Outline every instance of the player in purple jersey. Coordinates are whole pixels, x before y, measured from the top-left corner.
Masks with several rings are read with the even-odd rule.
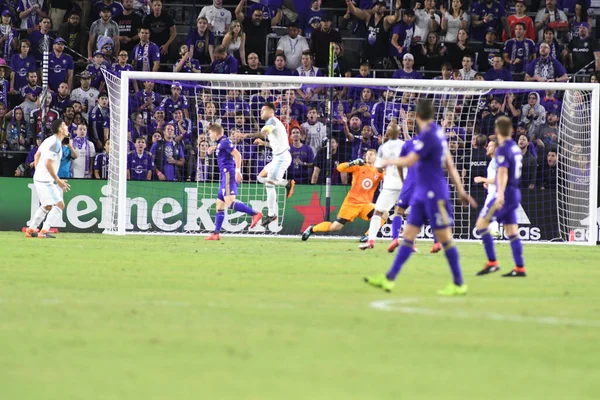
[[[468,287],[463,281],[459,260],[459,254],[452,237],[452,212],[450,206],[450,195],[446,178],[445,168],[456,189],[459,197],[463,203],[476,207],[476,201],[466,193],[459,175],[450,156],[444,133],[440,126],[434,121],[435,109],[430,100],[421,100],[417,103],[416,112],[416,121],[420,131],[419,135],[413,142],[413,149],[408,156],[383,161],[383,165],[396,165],[400,167],[410,167],[414,165],[415,182],[410,214],[403,235],[403,242],[397,255],[388,273],[372,277],[366,277],[364,282],[389,292],[395,285],[394,281],[401,268],[413,252],[414,241],[423,224],[429,219],[436,236],[441,242],[453,276],[453,282],[437,293],[446,296],[463,295],[467,293]]]
[[[216,150],[216,156],[218,165],[220,172],[220,184],[216,204],[217,209],[214,232],[209,235],[205,240],[220,240],[220,231],[225,218],[225,207],[229,208],[238,212],[242,212],[252,216],[252,222],[249,229],[253,228],[262,220],[263,214],[252,209],[240,201],[236,201],[237,190],[237,186],[242,180],[242,175],[241,168],[242,158],[239,152],[227,137],[224,136],[224,130],[222,126],[218,124],[214,124],[209,127],[208,131],[211,141],[216,142],[216,147],[209,148],[209,153]]]
[[[513,128],[509,117],[499,117],[495,123],[495,132],[499,145],[496,151],[497,170],[496,181],[496,196],[485,204],[476,223],[476,233],[482,237],[488,261],[484,269],[478,272],[478,276],[484,275],[498,271],[500,267],[497,260],[492,236],[488,228],[494,216],[499,223],[504,223],[504,230],[510,242],[515,266],[513,270],[502,276],[507,277],[526,277],[523,256],[523,250],[518,231],[517,214],[521,199],[520,184],[523,157],[522,152],[516,143],[512,140]]]

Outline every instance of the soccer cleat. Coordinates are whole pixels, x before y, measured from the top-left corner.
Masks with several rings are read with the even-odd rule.
[[[461,286],[457,285],[453,283],[449,283],[447,287],[441,290],[437,291],[437,294],[443,296],[455,296],[466,295],[468,290],[468,289],[467,285],[463,283]]]
[[[38,230],[36,229],[27,228],[25,231],[25,237],[28,238],[32,238],[37,237],[38,233]]]
[[[523,269],[520,271],[516,270],[518,269],[513,269],[513,270],[506,274],[503,274],[502,277],[526,277],[526,274],[524,269]]]
[[[416,246],[417,245],[413,245],[413,250],[412,248],[413,253],[420,253],[420,252]]]
[[[435,242],[430,250],[430,253],[434,254],[440,252],[442,248],[441,244],[439,242]]]
[[[209,236],[204,239],[207,241],[216,241],[220,240],[220,234],[212,232]]]
[[[262,226],[265,227],[266,227],[272,222],[277,220],[277,216],[267,216],[267,217],[263,223],[262,221]]]
[[[484,268],[475,275],[477,276],[481,276],[496,272],[500,270],[500,267],[497,261],[492,262],[488,262]]]
[[[368,240],[367,243],[363,243],[359,245],[359,249],[364,250],[369,249],[373,249],[374,247],[374,240]]]
[[[389,245],[387,249],[387,250],[389,253],[393,253],[398,246],[399,248],[399,243],[398,239],[393,239]]]
[[[55,236],[49,233],[49,231],[43,229],[38,233],[37,234],[37,238],[44,239],[48,238],[53,239],[51,238],[56,238]]]
[[[369,277],[365,277],[363,278],[366,283],[370,285],[375,287],[380,288],[387,292],[391,292],[395,286],[395,285],[394,281],[389,281],[385,275],[377,275],[379,276]]]
[[[294,193],[295,181],[292,179],[291,181],[290,179],[286,185],[286,189],[287,197],[288,198],[292,197]]]
[[[359,240],[360,243],[366,243],[368,240],[368,235],[366,234],[362,236]]]
[[[309,239],[309,238],[312,234],[313,233],[313,229],[314,225],[310,225],[302,234],[302,241],[305,241]]]
[[[257,212],[256,214],[252,216],[252,222],[250,226],[250,229],[254,228],[262,219],[263,215],[261,212]]]

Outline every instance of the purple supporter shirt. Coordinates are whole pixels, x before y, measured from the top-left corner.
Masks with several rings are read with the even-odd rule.
[[[200,64],[210,64],[211,62],[209,51],[209,46],[215,46],[215,38],[213,33],[207,29],[207,34],[201,36],[196,29],[188,35],[187,39],[187,43],[188,47],[193,46],[194,50],[193,58],[199,60]]]
[[[184,150],[183,146],[172,141],[170,142],[164,141],[164,153],[162,157],[163,161],[163,165],[155,165],[165,176],[167,181],[173,181],[177,179],[176,169],[175,165],[167,163],[167,158],[172,157],[181,159],[184,155]],[[158,149],[158,141],[152,145],[150,152],[151,152],[153,156],[158,157],[157,153]]]
[[[136,71],[152,71],[154,63],[156,61],[160,62],[160,49],[154,42],[149,42],[144,45],[138,43],[134,48],[132,52],[132,56],[133,60],[132,65]]]
[[[240,97],[234,98],[236,99],[226,101],[221,111],[223,114],[232,113],[236,113],[239,111],[243,111],[245,115],[250,116],[251,108],[249,104],[244,100]],[[259,106],[259,113],[260,111],[260,107],[262,107],[262,103]]]
[[[314,29],[312,25],[315,24],[319,27],[321,19],[326,13],[322,10],[315,11],[310,8],[306,13],[301,21],[300,28],[302,29],[302,33],[305,38],[309,39]]]
[[[187,62],[185,62],[181,68],[180,72],[185,73],[194,73],[193,69],[200,70],[201,70],[201,66],[199,61],[195,59],[192,59]],[[175,72],[176,65],[182,60],[178,60],[173,66],[173,71]]]
[[[32,5],[36,4],[40,5],[40,10],[47,14],[48,14],[49,1],[41,0],[19,0],[16,9],[18,15],[23,12],[32,7]],[[40,15],[36,12],[32,12],[21,21],[21,29],[32,29],[40,25],[41,19]],[[11,2],[14,4],[14,1]]]
[[[103,61],[101,64],[97,65],[93,63],[87,66],[86,69],[91,75],[92,79],[91,80],[91,86],[99,90],[101,82],[104,82],[104,78],[102,70],[109,68],[109,64]]]
[[[188,101],[186,97],[182,95],[180,95],[177,100],[173,100],[172,96],[164,98],[161,105],[164,109],[165,113],[165,118],[167,121],[172,119],[172,113],[177,110],[189,110],[189,105]]]
[[[24,59],[18,54],[14,54],[10,60],[10,65],[15,75],[14,82],[14,89],[17,91],[28,84],[27,80],[27,76],[28,72],[36,71],[36,65],[35,58],[30,55]]]
[[[513,81],[511,72],[508,69],[504,68],[499,69],[501,70],[496,70],[492,68],[485,73],[484,78],[487,81]]]
[[[542,97],[540,101],[540,105],[541,105],[545,108],[546,112],[548,112],[553,111],[557,113],[559,116],[562,110],[562,102],[553,97],[553,98],[550,99],[546,97]]]
[[[561,45],[555,40],[551,45],[550,43],[550,56],[554,58],[558,58],[561,57],[563,46]],[[536,54],[538,58],[540,57],[540,53],[539,51],[540,47],[543,42],[540,42],[536,44]]]
[[[253,148],[251,153],[253,156],[253,171],[251,175],[255,176],[258,175],[267,164],[272,161],[272,151],[269,147],[253,145]]]
[[[100,180],[101,179],[107,179],[108,175],[109,155],[109,154],[105,152],[101,152],[95,156],[93,171],[99,171]],[[93,176],[95,177],[95,173]]]
[[[285,66],[282,70],[278,70],[275,66],[271,66],[266,70],[265,75],[278,76],[292,76],[294,75],[292,71],[286,67]]]
[[[407,72],[403,69],[398,69],[393,73],[392,78],[397,79],[423,79],[421,74],[418,71],[414,70],[410,72]]]
[[[276,101],[275,97],[271,95],[266,98],[260,94],[256,94],[250,97],[250,110],[252,114],[256,119],[260,120],[260,113],[262,105],[266,102],[270,102],[272,103]]]
[[[536,50],[535,47],[535,43],[530,39],[526,38],[520,42],[514,38],[506,41],[504,48],[503,53],[507,54],[510,60],[520,59],[522,62],[515,64],[511,64],[511,71],[515,73],[521,73],[529,62],[530,58],[535,55]]]
[[[118,77],[120,78],[123,71],[133,71],[133,67],[129,64],[125,64],[125,66],[121,66],[119,63],[113,63],[111,67],[111,71]]]
[[[467,135],[466,130],[460,127],[453,126],[453,127],[442,128],[448,140],[450,139],[449,135],[452,131],[453,132],[463,141],[465,141]]]
[[[141,155],[136,152],[138,151],[133,151],[128,154],[127,167],[130,172],[130,179],[133,180],[143,181],[147,180],[147,173],[154,170],[154,163],[152,155],[150,152],[144,151]]]
[[[56,92],[56,94],[52,96],[51,108],[52,108],[58,111],[62,115],[67,107],[72,105],[72,102],[69,95],[63,98],[61,98]]]
[[[236,58],[230,55],[226,55],[228,56],[222,61],[214,60],[211,66],[212,73],[219,74],[236,74],[238,71],[238,62]]]
[[[366,142],[363,141],[362,135],[358,134],[359,135],[354,135],[354,139],[352,142],[352,159],[360,158],[365,159],[366,153],[369,149],[375,149],[375,150],[379,147],[377,138],[373,136]]]
[[[402,57],[406,52],[410,51],[411,44],[414,33],[414,24],[407,25],[402,21],[394,25],[392,32],[392,37],[395,33],[399,35],[398,39],[398,43],[402,48],[402,53],[399,53],[397,49],[390,42],[389,51],[390,56],[395,57]]]
[[[473,39],[483,42],[485,41],[485,34],[489,27],[491,27],[497,30],[502,28],[501,18],[506,16],[506,10],[502,2],[494,1],[489,8],[485,2],[486,1],[475,1],[472,6],[471,11],[471,16],[478,15],[480,20],[483,21],[485,16],[489,14],[493,15],[493,19],[489,22],[485,23],[481,26],[477,28],[472,28],[471,32]]]
[[[538,58],[529,63],[525,69],[525,71],[530,77],[537,76],[547,79],[556,79],[565,75],[566,71],[565,69],[559,61],[553,58],[548,57],[547,59]]]
[[[49,86],[53,91],[57,90],[60,83],[67,82],[67,77],[68,71],[74,71],[74,65],[73,58],[65,53],[62,53],[58,58],[53,51],[49,56],[48,78],[48,82]]]
[[[145,104],[150,97],[152,104],[156,107],[160,105],[162,101],[162,96],[158,93],[153,91],[148,93],[144,90],[141,90],[135,94],[134,99],[134,103],[136,108],[143,116],[146,125],[150,124],[154,113],[149,110],[140,110],[140,107]]]
[[[253,14],[256,9],[261,10],[263,13],[263,19],[268,20],[269,20],[275,17],[277,13],[278,9],[274,7],[270,7],[270,6],[259,3],[252,3],[247,12],[246,17],[247,18],[251,19]]]
[[[31,87],[29,85],[25,85],[27,86],[21,88],[19,92],[23,101],[25,101],[25,99],[26,95],[30,94],[37,98],[41,93],[43,89],[39,86]]]
[[[374,132],[375,135],[380,135],[384,134],[388,124],[392,119],[400,120],[400,111],[402,108],[402,104],[395,102],[389,102],[381,101],[375,105],[372,111],[372,116]]]
[[[42,61],[42,55],[46,47],[45,48],[44,34],[38,30],[34,30],[27,36],[31,43],[31,47],[30,54],[34,57],[36,61]],[[49,46],[51,50],[52,48],[53,35],[49,33],[48,36]]]
[[[310,177],[312,169],[306,166],[302,165],[302,163],[312,163],[314,159],[314,154],[312,148],[306,144],[302,144],[302,146],[298,148],[294,146],[290,146],[290,150],[292,161],[287,171],[288,177],[287,179],[294,179],[297,184],[310,184]]]
[[[360,112],[357,114],[361,120],[363,126],[366,125],[371,125],[373,111],[377,103],[373,101],[365,102],[361,101],[357,103],[352,107],[358,110],[362,108],[362,107],[366,107],[367,109],[366,113],[369,113],[369,116],[365,116],[363,112]]]

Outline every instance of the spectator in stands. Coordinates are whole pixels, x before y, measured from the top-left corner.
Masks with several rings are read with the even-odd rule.
[[[444,131],[445,134],[448,141],[456,140],[462,147],[467,139],[467,133],[465,129],[460,127],[456,126],[455,119],[455,112],[447,108],[444,112],[444,118],[440,125]]]
[[[183,145],[174,142],[174,135],[175,129],[172,124],[167,123],[164,127],[164,139],[160,140],[152,145],[150,152],[153,156],[156,176],[161,181],[181,181],[181,168],[185,165],[184,149]]]
[[[19,0],[17,7],[18,16],[21,21],[20,27],[22,30],[33,29],[39,25],[40,25],[43,19],[48,17],[48,8],[49,2],[41,1]]]
[[[557,153],[556,148],[551,148],[547,153],[546,158],[547,162],[543,164],[540,182],[539,183],[540,189],[556,189],[557,183]]]
[[[177,110],[182,110],[185,118],[189,118],[189,104],[188,100],[186,96],[182,95],[182,87],[181,83],[177,82],[173,82],[171,86],[171,96],[165,97],[162,101],[161,106],[165,112],[165,117],[167,121],[173,119],[173,113]]]
[[[543,42],[549,45],[551,50],[550,52],[550,56],[556,59],[563,57],[563,47],[555,38],[555,34],[553,28],[544,28],[544,40],[536,44],[536,48],[537,52],[537,56],[539,56],[539,49]]]
[[[49,88],[54,91],[57,90],[60,83],[65,82],[68,84],[69,90],[71,90],[73,86],[74,63],[72,57],[64,53],[65,40],[59,37],[53,41],[53,52],[51,53],[49,58],[48,79]]]
[[[433,78],[435,80],[451,80],[452,68],[451,64],[448,62],[444,62],[441,66],[441,75]]]
[[[370,64],[367,60],[363,60],[359,67],[359,73],[353,77],[358,78],[375,78],[371,72]],[[359,101],[362,91],[363,87],[353,86],[348,90],[348,100],[352,102]]]
[[[415,18],[415,30],[413,40],[417,42],[426,41],[427,38],[430,31],[435,32],[439,30],[441,20],[439,15],[435,14],[435,0],[424,0],[424,8],[421,8],[421,2],[417,1],[414,8]]]
[[[218,117],[217,112],[216,105],[212,102],[206,102],[205,105],[205,113],[204,118],[199,123],[202,128],[202,132],[206,132],[209,127],[213,124],[218,124],[222,125],[222,119]]]
[[[579,25],[583,22],[587,22],[590,27],[594,26],[593,25],[593,20],[589,14],[588,10],[590,2],[583,0],[577,0],[574,7],[574,15],[569,21],[569,32],[571,38],[579,37]],[[566,13],[570,12],[564,9],[565,5],[563,1],[563,10]]]
[[[502,55],[503,51],[503,46],[496,42],[496,29],[489,27],[485,35],[485,41],[475,46],[475,54],[477,61],[478,72],[484,74],[493,66],[493,59],[495,55]],[[450,55],[452,51],[450,48]]]
[[[104,126],[108,123],[110,118],[108,106],[108,94],[104,93],[100,93],[98,96],[98,104],[90,111],[89,124],[90,128],[88,133],[91,141],[94,142],[97,151],[101,151],[104,147],[104,144],[108,138],[104,136]]]
[[[251,75],[261,75],[264,73],[260,67],[260,61],[258,55],[255,53],[249,53],[247,60],[247,64],[240,68],[238,73],[242,74]]]
[[[223,39],[222,44],[227,50],[228,54],[233,55],[238,61],[239,65],[246,65],[245,44],[246,38],[245,34],[242,29],[240,22],[236,20],[231,23],[229,27],[229,31],[225,35]]]
[[[310,49],[314,56],[314,64],[319,68],[326,68],[329,64],[329,48],[331,42],[337,43],[341,48],[342,39],[339,31],[333,28],[331,18],[329,15],[326,14],[321,18],[320,27],[314,30],[311,36]]]
[[[74,149],[72,146],[72,141],[70,137],[63,138],[62,147],[62,155],[57,173],[58,177],[62,179],[71,179],[71,169],[72,161],[78,157],[78,153]]]
[[[95,51],[93,59],[91,64],[87,65],[86,69],[92,77],[92,81],[91,86],[101,91],[105,84],[103,75],[102,70],[111,67],[106,61],[101,51]]]
[[[402,20],[393,26],[389,52],[390,57],[392,57],[392,63],[398,68],[402,68],[402,58],[405,53],[410,51],[411,46],[414,33],[414,27],[415,15],[413,9],[406,9],[402,16]]]
[[[7,65],[5,60],[0,59],[0,103],[4,104],[8,109],[8,96],[10,84],[6,78],[10,78],[12,71],[8,65]]]
[[[213,4],[211,6],[207,6],[203,7],[198,17],[205,17],[208,22],[208,26],[209,30],[215,34],[224,35],[229,29],[230,25],[232,21],[232,16],[231,12],[223,7],[223,0],[213,0]]]
[[[311,6],[309,10],[305,13],[303,18],[301,21],[301,26],[302,34],[306,39],[310,39],[312,32],[320,26],[321,17],[326,13],[321,9],[322,0],[311,0]]]
[[[213,59],[213,53],[215,42],[215,37],[208,27],[208,20],[204,17],[198,17],[197,22],[197,30],[192,31],[188,36],[187,43],[189,50],[193,55],[194,59],[196,59],[203,65],[212,63]]]
[[[118,41],[120,50],[125,50],[130,54],[139,41],[139,36],[138,32],[142,24],[142,18],[133,10],[133,0],[122,0],[123,12],[119,15],[113,16],[113,21],[117,23],[119,30],[119,36]]]
[[[224,46],[220,45],[214,49],[213,54],[213,60],[211,67],[211,72],[219,74],[236,74],[238,71],[238,62],[236,58],[228,54]]]
[[[178,143],[183,142],[184,144],[188,144],[191,142],[192,130],[192,121],[188,118],[184,118],[183,113],[181,109],[177,109],[172,112],[173,119],[168,123],[174,125],[174,140]]]
[[[278,54],[275,58],[274,65],[270,66],[265,73],[265,75],[290,76],[293,76],[293,72],[286,66],[286,57],[282,54]]]
[[[550,82],[565,82],[569,80],[565,69],[559,61],[550,56],[550,46],[546,43],[542,43],[540,47],[540,58],[535,59],[531,63],[527,65],[525,79],[527,81]]]
[[[51,131],[51,126],[53,121],[60,117],[57,111],[50,108],[51,96],[47,96],[46,99],[45,121],[42,117],[42,108],[37,108],[31,111],[29,118],[29,137],[32,138],[42,133],[43,128],[48,135]],[[5,117],[6,109],[2,103],[0,103],[0,122]],[[0,129],[2,129],[1,125]]]
[[[312,166],[314,159],[314,154],[311,147],[301,142],[302,130],[298,127],[293,127],[290,132],[291,142],[290,151],[292,158],[292,162],[288,168],[287,174],[289,179],[293,179],[298,184],[309,184],[312,173]]]
[[[190,52],[188,46],[184,44],[180,46],[180,54],[181,58],[178,62],[174,64],[173,68],[173,72],[198,73],[202,72],[201,69],[200,62],[197,60],[192,58],[192,52]]]
[[[545,0],[546,7],[540,9],[537,13],[535,20],[535,24],[538,34],[538,40],[541,41],[544,39],[544,29],[548,27],[559,33],[568,31],[568,20],[565,12],[557,8],[557,0]]]
[[[106,63],[108,68],[117,61],[114,51],[115,45],[114,47],[114,42],[111,38],[107,37],[102,37],[98,39],[98,46],[103,58]]]
[[[6,140],[8,144],[8,151],[24,151],[28,148],[27,133],[27,122],[23,110],[19,107],[15,107],[12,114],[12,118],[6,130]]]
[[[479,132],[484,135],[488,136],[488,137],[494,133],[495,122],[497,118],[504,115],[501,111],[502,104],[498,98],[492,98],[489,102],[488,111],[483,111],[480,126]]]
[[[128,180],[148,181],[152,179],[152,175],[154,170],[154,163],[152,154],[146,151],[146,138],[142,136],[139,136],[134,139],[135,145],[135,151],[128,154],[127,171],[127,176]]]
[[[430,32],[428,35],[424,44],[418,44],[412,47],[411,53],[415,55],[415,64],[418,69],[422,68],[426,70],[437,70],[443,59],[446,53],[447,49],[439,40],[439,36],[434,32]]]
[[[502,41],[505,42],[509,39],[515,37],[515,32],[514,30],[517,23],[523,23],[525,30],[525,37],[537,43],[537,36],[534,22],[530,17],[525,14],[526,8],[524,0],[516,0],[515,5],[515,14],[511,15],[507,18],[510,29],[511,36],[507,38],[506,32],[503,32],[502,37]]]
[[[35,29],[29,34],[28,38],[31,43],[31,52],[37,62],[42,62],[42,54],[46,48],[46,45],[44,41],[47,35],[49,41],[51,41],[51,21],[49,17],[42,17],[39,26],[39,30]]]
[[[52,97],[51,108],[52,108],[58,111],[60,115],[63,115],[67,107],[71,107],[70,93],[68,85],[64,82],[59,85],[56,93]]]
[[[530,150],[529,142],[529,138],[527,134],[523,134],[518,137],[517,143],[523,157],[522,158],[521,187],[523,188],[534,189],[537,177],[537,158]]]
[[[321,77],[323,76],[322,72],[318,68],[314,67],[313,56],[309,49],[303,53],[302,58],[301,65],[297,69],[293,71],[293,76],[299,76],[312,77],[317,76]],[[301,97],[301,99],[308,102],[315,99],[315,95],[321,94],[325,92],[325,88],[321,88],[309,85],[297,90],[297,94]]]
[[[589,82],[592,83],[600,83],[600,73],[599,71],[595,71],[590,75],[589,80]]]
[[[386,16],[386,2],[378,0],[372,10],[364,10],[357,8],[350,0],[346,0],[348,11],[357,18],[365,22],[366,28],[366,37],[367,43],[362,55],[362,60],[368,60],[372,68],[384,69],[384,60],[388,57],[389,43],[389,32],[394,25],[400,18],[400,9],[398,6],[396,14]],[[425,0],[432,2],[434,0]]]
[[[309,107],[307,115],[307,121],[301,124],[301,128],[305,138],[305,143],[312,148],[313,154],[317,154],[323,146],[327,138],[327,126],[318,120],[318,113],[316,107]]]
[[[448,43],[447,48],[448,46],[447,56],[448,60],[451,64],[453,69],[457,69],[461,68],[463,58],[465,54],[473,54],[473,50],[469,42],[469,37],[467,31],[463,29],[459,29],[457,36],[457,43]]]
[[[554,90],[545,90],[545,97],[541,100],[541,104],[547,112],[547,116],[548,118],[548,113],[552,111],[556,113],[559,117],[562,109],[562,102],[555,97],[556,91]]]
[[[497,33],[501,28],[505,31],[506,35],[510,35],[510,27],[506,15],[506,9],[504,3],[494,0],[479,0],[472,3],[471,16],[472,20],[471,24],[472,28],[472,36],[474,40],[484,41],[486,32],[489,28],[493,28]]]
[[[227,93],[226,100],[225,104],[221,106],[221,116],[229,118],[234,118],[240,111],[247,114],[250,114],[250,105],[244,98],[240,90],[229,89]]]
[[[559,120],[558,115],[555,111],[551,110],[546,113],[546,119],[545,123],[539,124],[533,132],[531,136],[535,142],[537,146],[542,147],[547,149],[558,146],[558,122]]]
[[[163,132],[166,124],[164,107],[159,106],[154,108],[154,113],[153,118],[148,126],[149,132]]]
[[[20,40],[19,46],[20,52],[12,56],[10,60],[10,65],[13,71],[10,78],[10,92],[13,93],[18,92],[27,85],[27,76],[29,72],[36,71],[36,63],[34,57],[30,53],[31,43],[26,39]]]
[[[266,60],[265,57],[265,44],[268,36],[272,30],[272,26],[278,25],[283,15],[281,9],[277,10],[277,14],[269,20],[264,19],[263,11],[259,9],[254,10],[251,18],[245,18],[243,12],[243,8],[246,3],[246,0],[241,0],[235,10],[236,19],[243,25],[243,30],[246,34],[246,51],[249,53],[255,53],[259,56],[259,60],[264,64]]]
[[[20,98],[22,102],[20,106],[24,111],[27,116],[36,108],[38,107],[38,102],[39,96],[43,89],[37,85],[38,76],[36,71],[29,71],[27,74],[27,85],[21,88],[19,92]]]
[[[103,9],[108,8],[112,16],[115,17],[123,13],[124,8],[121,3],[113,0],[101,0],[96,2],[93,6],[92,15],[92,21],[101,18],[102,12]]]
[[[332,184],[347,184],[347,173],[339,173],[337,170],[337,165],[347,160],[345,157],[339,150],[338,140],[333,136],[330,141],[331,147],[330,159],[327,155],[327,148],[325,147],[321,148],[315,157],[313,165],[313,171],[310,183],[313,184],[323,184],[325,181],[325,176],[330,176]],[[330,170],[329,168],[330,162],[332,167]]]
[[[353,106],[352,111],[349,116],[351,117],[356,115],[360,118],[363,125],[371,125],[371,120],[372,114],[375,110],[376,103],[374,100],[373,89],[365,87],[362,91],[361,96],[359,101],[354,102]]]
[[[527,103],[522,106],[520,112],[520,121],[526,123],[529,134],[531,134],[535,131],[537,127],[545,123],[546,117],[546,111],[540,103],[540,95],[536,92],[532,92],[528,94],[528,99]]]
[[[421,74],[417,71],[413,70],[414,60],[414,56],[410,53],[406,53],[403,57],[403,68],[397,70],[393,73],[392,78],[399,79],[422,79]]]
[[[462,0],[451,0],[451,7],[448,11],[443,3],[440,4],[441,20],[441,30],[446,32],[444,40],[445,43],[456,43],[459,29],[468,30],[469,22],[469,17],[463,8],[463,4]]]
[[[87,43],[88,43],[86,30],[81,22],[80,10],[74,8],[69,14],[67,21],[58,26],[58,37],[66,38],[68,48],[72,49],[82,55],[87,54]]]
[[[258,9],[263,13],[263,19],[270,20],[276,16],[278,11],[278,8],[270,6],[260,3],[253,2],[248,9],[246,14],[247,18],[251,18],[254,11]]]
[[[292,70],[296,70],[301,64],[303,53],[308,50],[310,50],[310,46],[305,38],[299,34],[298,23],[293,22],[288,25],[288,33],[280,38],[277,45],[277,54],[284,54],[287,61],[287,67]]]
[[[135,143],[138,137],[148,138],[148,131],[142,114],[138,112],[134,112],[131,117],[131,120],[129,124],[129,139]]]
[[[156,44],[150,41],[150,29],[146,26],[142,26],[139,31],[140,43],[134,47],[132,61],[133,68],[137,71],[150,71],[157,72],[160,67],[160,49]],[[137,81],[134,81],[135,90],[138,91]]]
[[[508,69],[504,68],[504,62],[503,58],[501,54],[496,54],[493,58],[493,68],[487,71],[484,76],[486,81],[512,81],[512,75]]]
[[[108,177],[109,155],[110,147],[110,140],[107,140],[106,145],[102,151],[96,154],[93,164],[93,174],[95,179],[101,179],[106,180]]]
[[[521,22],[517,22],[514,27],[515,37],[506,41],[503,53],[505,63],[510,66],[511,71],[514,73],[520,73],[524,71],[525,66],[535,58],[536,51],[535,50],[535,43],[531,40],[525,37],[525,24]]]
[[[112,64],[111,70],[116,76],[120,77],[122,71],[133,71],[133,67],[129,64],[128,53],[125,49],[121,49],[118,55],[117,62]]]
[[[471,55],[464,55],[463,58],[462,64],[463,68],[461,69],[460,70],[461,79],[464,80],[470,81],[475,79],[476,71],[472,69],[473,64],[473,60]]]
[[[89,111],[91,111],[95,106],[99,95],[99,91],[95,88],[91,86],[91,79],[92,77],[89,71],[83,71],[79,76],[81,86],[71,91],[71,100],[80,102],[82,106],[82,110],[87,116]]]
[[[163,4],[162,0],[152,0],[151,7],[152,12],[144,18],[143,23],[149,27],[151,35],[155,44],[159,47],[161,56],[161,61],[167,61],[171,45],[176,38],[177,33],[173,19],[167,14],[162,12]]]
[[[293,90],[288,90],[284,96],[282,100],[282,105],[289,105],[289,114],[291,118],[300,121],[306,121],[306,117],[308,110],[307,106],[303,103],[296,100],[296,92]]]
[[[590,26],[586,21],[579,24],[579,37],[571,40],[568,45],[568,52],[565,56],[570,72],[578,72],[584,69],[587,71],[594,70],[600,70],[600,49],[596,41],[589,33]],[[551,2],[556,0],[547,0]]]
[[[370,149],[377,149],[380,143],[381,143],[382,137],[377,137],[373,136],[373,130],[370,125],[362,126],[362,128],[359,135],[350,135],[350,129],[345,129],[346,138],[352,145],[352,159],[362,158],[364,159],[367,151]],[[358,118],[352,116],[351,121],[352,124],[352,119]]]
[[[73,140],[73,149],[78,156],[73,161],[71,167],[73,178],[92,178],[93,164],[95,159],[96,153],[94,146],[94,143],[88,140],[87,127],[85,124],[79,124],[76,131],[76,136]]]
[[[100,14],[100,18],[93,23],[90,28],[87,48],[88,52],[88,60],[92,61],[93,54],[97,47],[97,43],[100,37],[105,36],[113,39],[113,43],[119,36],[119,28],[116,22],[111,19],[111,11],[110,7],[102,7]],[[117,39],[115,45],[117,53],[119,49],[119,42]]]
[[[1,24],[0,29],[0,57],[1,57],[7,60],[10,60],[12,56],[18,49],[18,42],[19,34],[17,30],[12,28],[12,13],[8,10],[4,10],[1,14],[0,20]]]

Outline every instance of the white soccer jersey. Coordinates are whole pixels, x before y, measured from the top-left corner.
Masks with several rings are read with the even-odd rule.
[[[487,178],[489,179],[493,179],[495,180],[497,173],[497,164],[496,159],[494,156],[489,164],[487,168]],[[496,194],[496,184],[488,184],[488,196],[492,196]]]
[[[312,125],[306,122],[301,125],[303,131],[306,136],[306,143],[313,150],[313,154],[317,154],[319,150],[323,147],[323,142],[327,137],[327,129],[325,125],[321,122],[317,122]]]
[[[398,158],[404,144],[404,141],[397,139],[389,140],[381,145],[378,150],[376,159],[374,165],[377,168],[381,168],[382,162],[385,159],[393,159]],[[382,187],[385,189],[401,189],[403,184],[397,166],[391,165],[385,168],[385,173]]]
[[[87,110],[84,114],[85,119],[88,120],[89,113],[96,105],[99,94],[98,90],[92,87],[90,87],[86,92],[82,87],[72,90],[70,97],[71,101],[79,101],[82,105],[87,106]]]
[[[266,123],[262,130],[264,132],[268,132],[268,139],[271,146],[272,152],[274,156],[282,154],[290,149],[288,136],[286,128],[280,120],[272,116]]]
[[[86,141],[81,142],[81,146],[75,141],[73,141],[73,146],[78,155],[78,158],[72,161],[71,167],[72,171],[72,178],[91,178],[92,172],[90,165],[90,160],[94,159],[96,155],[94,144],[90,141]]]
[[[62,155],[62,144],[57,135],[52,135],[52,136],[44,140],[38,150],[40,153],[39,161],[35,169],[34,177],[34,181],[42,182],[46,183],[55,181],[54,180],[46,167],[46,160],[51,160],[56,174],[59,168]]]
[[[232,19],[232,15],[230,11],[224,8],[218,8],[212,5],[203,7],[198,17],[205,17],[208,21],[208,22],[212,27],[212,32],[216,34],[218,33],[225,34],[227,26],[231,24]]]

